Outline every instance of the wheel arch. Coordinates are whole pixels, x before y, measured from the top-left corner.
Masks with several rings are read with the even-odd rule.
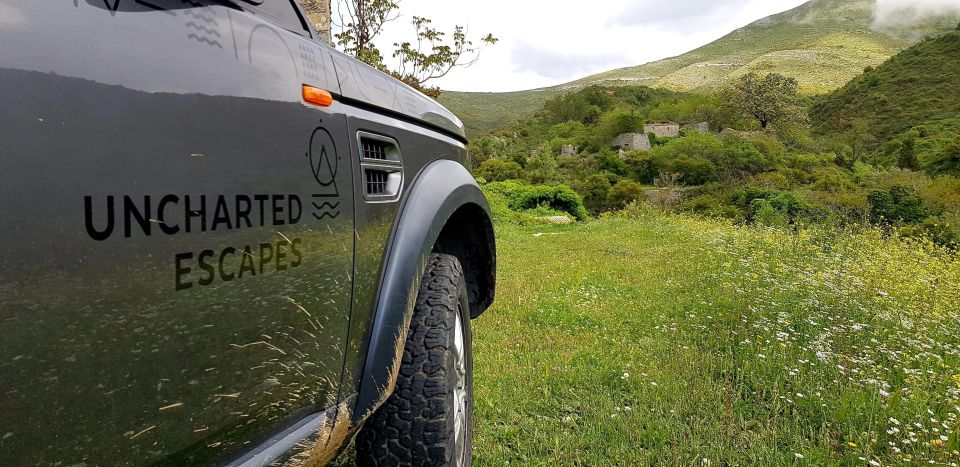
[[[491,215],[487,201],[472,175],[459,163],[448,160],[437,160],[427,165],[416,177],[404,202],[388,243],[364,366],[361,374],[353,420],[357,424],[361,423],[386,400],[393,391],[403,354],[406,338],[422,277],[431,253],[442,253],[457,256],[464,268],[471,308],[471,317],[476,318],[492,304],[495,294],[496,249]]]

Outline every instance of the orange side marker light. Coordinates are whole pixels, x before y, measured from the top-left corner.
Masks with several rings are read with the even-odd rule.
[[[333,101],[333,96],[328,91],[308,85],[303,85],[302,89],[303,91],[303,98],[306,102],[323,107],[328,107],[332,105]]]

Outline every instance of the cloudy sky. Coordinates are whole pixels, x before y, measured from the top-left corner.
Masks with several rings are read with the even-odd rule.
[[[680,54],[710,42],[739,27],[761,18],[803,4],[804,0],[597,0],[585,2],[546,0],[486,0],[469,2],[453,0],[400,0],[401,18],[390,24],[379,43],[382,51],[392,50],[392,44],[410,37],[410,18],[415,15],[433,19],[436,26],[448,31],[456,24],[466,25],[474,38],[491,32],[500,39],[499,43],[482,51],[479,61],[468,69],[456,69],[436,84],[445,89],[475,91],[503,91],[527,89],[567,82],[587,75],[620,67],[636,65]]]
[[[762,18],[803,4],[807,0],[591,0],[587,1],[525,0],[398,0],[400,17],[389,24],[377,42],[381,51],[392,51],[394,42],[410,40],[412,32],[410,21],[413,16],[429,17],[439,29],[451,32],[455,24],[467,26],[471,37],[478,39],[488,33],[494,34],[501,42],[483,50],[479,59],[472,67],[456,69],[445,77],[432,83],[448,90],[473,91],[502,91],[521,90],[564,83],[592,74],[617,68],[637,65],[681,54],[713,41],[737,28]],[[875,0],[874,21],[877,27],[900,26],[929,17],[950,13],[960,14],[960,0]],[[335,25],[337,21],[336,4],[345,0],[333,0]]]

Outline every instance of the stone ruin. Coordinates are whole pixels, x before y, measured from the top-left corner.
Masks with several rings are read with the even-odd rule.
[[[648,134],[632,133],[628,133],[617,136],[612,145],[624,151],[634,150],[635,151],[649,151],[651,148],[651,143]]]
[[[655,135],[659,138],[664,137],[674,138],[679,136],[680,125],[672,122],[660,122],[662,123],[645,124],[642,131],[647,134],[653,133]]]
[[[560,156],[577,156],[578,154],[577,148],[573,145],[563,145],[561,148]]]

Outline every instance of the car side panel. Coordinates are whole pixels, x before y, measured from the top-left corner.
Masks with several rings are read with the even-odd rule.
[[[301,83],[339,91],[328,50],[247,13],[205,0],[98,0],[0,2],[0,259],[0,465],[183,465],[213,462],[256,444],[259,438],[301,416],[337,403],[353,289],[353,174],[343,105],[319,109],[301,103]]]
[[[363,201],[365,185],[359,165],[360,148],[356,146],[356,138],[352,141],[355,170],[355,196],[358,201],[356,206],[357,248],[355,267],[355,286],[353,312],[344,380],[344,391],[358,391],[368,349],[372,345],[370,333],[381,288],[388,246],[397,224],[399,213],[407,201],[411,189],[421,171],[432,162],[439,160],[448,160],[451,164],[462,165],[467,157],[465,145],[426,126],[406,122],[365,109],[347,106],[348,126],[352,134],[362,132],[385,136],[396,140],[399,147],[403,164],[404,188],[398,200],[390,202],[371,202]],[[342,79],[343,70],[338,69]]]

